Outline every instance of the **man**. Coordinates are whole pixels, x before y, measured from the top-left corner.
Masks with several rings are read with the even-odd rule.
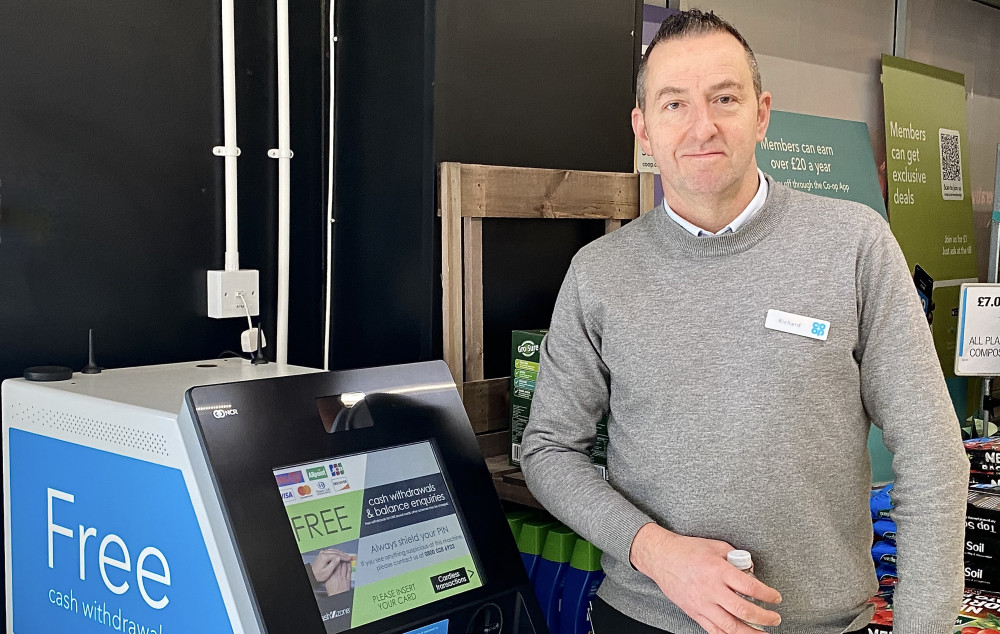
[[[895,634],[949,633],[961,600],[964,500],[969,467],[937,357],[901,252],[883,219],[865,206],[792,191],[758,172],[753,149],[766,133],[772,96],[762,91],[753,52],[732,25],[713,15],[691,10],[665,20],[640,65],[633,127],[640,144],[660,168],[665,204],[578,252],[564,281],[542,349],[540,374],[523,443],[523,468],[531,491],[553,514],[603,550],[606,578],[592,611],[595,634],[653,632],[751,634],[750,622],[787,634],[838,634],[864,629],[873,610],[866,604],[877,588],[870,551],[868,430],[871,423],[881,426],[894,459],[899,578],[895,599]],[[588,464],[598,419],[609,416],[608,483]],[[725,560],[732,548],[751,551],[760,582],[742,574]]]

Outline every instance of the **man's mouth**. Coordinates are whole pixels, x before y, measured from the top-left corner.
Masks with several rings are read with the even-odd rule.
[[[725,155],[723,151],[702,151],[700,152],[689,152],[684,155],[689,158],[712,158]]]

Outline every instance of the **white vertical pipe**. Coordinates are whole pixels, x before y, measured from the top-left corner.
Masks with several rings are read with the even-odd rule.
[[[222,28],[223,93],[224,105],[225,189],[226,232],[225,270],[231,271],[239,270],[237,170],[236,82],[234,20],[234,0],[221,0]]]
[[[289,49],[288,0],[277,0],[277,64],[278,86],[278,292],[276,350],[276,363],[287,364],[288,332],[289,283],[290,183],[290,166],[291,152],[290,148]]]
[[[334,189],[335,115],[335,61],[336,39],[335,22],[335,0],[330,0],[329,7],[329,75],[329,124],[327,215],[326,256],[326,282],[324,328],[323,370],[329,370],[329,362],[331,346],[331,329],[333,246],[334,211],[333,202]]]
[[[906,49],[907,35],[907,21],[908,13],[907,0],[896,0],[895,8],[894,29],[893,56],[905,58],[907,53]]]

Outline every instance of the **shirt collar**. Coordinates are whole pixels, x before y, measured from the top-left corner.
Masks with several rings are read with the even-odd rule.
[[[681,217],[671,208],[664,198],[663,203],[664,208],[668,216],[690,233],[698,237],[722,235],[731,232],[735,232],[749,221],[763,206],[766,200],[768,192],[768,184],[763,172],[758,168],[759,185],[756,194],[745,209],[727,225],[715,234],[697,226]]]

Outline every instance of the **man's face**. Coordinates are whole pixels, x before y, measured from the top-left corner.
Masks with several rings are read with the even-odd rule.
[[[690,36],[658,43],[648,58],[644,109],[636,108],[632,114],[633,128],[643,150],[655,158],[668,202],[716,202],[735,199],[748,191],[756,191],[757,181],[754,154],[755,144],[764,137],[769,119],[770,93],[755,95],[749,62],[742,46],[732,35],[724,32]]]

